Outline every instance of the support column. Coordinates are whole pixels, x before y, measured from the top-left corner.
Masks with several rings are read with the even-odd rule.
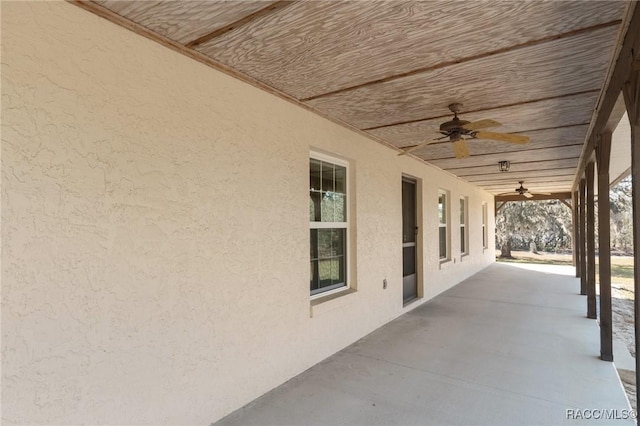
[[[598,172],[598,230],[599,252],[598,256],[599,262],[600,308],[600,345],[601,359],[605,361],[613,361],[611,286],[611,264],[610,241],[610,209],[609,186],[609,172],[612,132],[605,132],[601,137],[596,149]]]
[[[587,317],[593,319],[597,319],[596,306],[595,273],[595,212],[594,189],[594,163],[592,161],[587,164],[586,171],[586,221],[587,229],[586,234],[587,252]]]
[[[635,331],[636,371],[636,387],[640,383],[640,349],[640,122],[637,121],[631,124],[632,177],[632,195],[633,217],[633,235],[634,257],[634,317]],[[636,388],[636,407],[640,407],[640,391]],[[640,104],[637,108],[640,109]]]
[[[579,265],[581,273],[580,278],[580,295],[586,295],[587,293],[586,246],[585,229],[586,231],[586,220],[585,197],[586,180],[582,178],[579,185],[579,233],[579,248],[578,252],[579,256]]]
[[[640,235],[640,72],[636,70],[630,72],[626,83],[623,92],[626,107],[631,127],[631,156],[633,223],[634,267],[634,312],[635,334],[635,344],[636,354],[640,354]],[[640,356],[636,356],[636,391],[640,380]],[[640,392],[636,392],[636,406],[640,408]]]
[[[572,225],[573,261],[573,265],[575,269],[576,278],[581,276],[579,255],[580,256],[579,250],[580,246],[579,241],[579,230],[580,228],[578,224],[579,220],[579,200],[578,191],[575,191],[572,195]]]

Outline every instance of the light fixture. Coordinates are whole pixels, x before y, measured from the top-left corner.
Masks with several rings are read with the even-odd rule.
[[[497,164],[499,164],[499,170],[502,172],[508,172],[510,169],[510,162],[508,161],[501,161]]]

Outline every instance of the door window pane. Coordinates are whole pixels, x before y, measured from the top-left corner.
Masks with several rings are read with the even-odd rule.
[[[447,232],[446,227],[440,227],[439,230],[439,255],[440,259],[446,259],[447,257],[447,242],[446,244]]]
[[[402,190],[403,234],[403,243],[414,242],[416,241],[416,229],[417,225],[416,220],[416,196],[415,183],[403,181],[402,184]]]
[[[403,247],[403,277],[417,273],[416,272],[416,246],[409,246],[407,247]]]

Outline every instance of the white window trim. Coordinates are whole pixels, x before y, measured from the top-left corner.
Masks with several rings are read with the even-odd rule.
[[[461,256],[465,256],[469,254],[469,218],[468,197],[462,195],[460,198],[464,207],[464,211],[460,215],[463,220],[464,218],[464,223],[460,222],[460,233],[463,227],[465,231],[464,234],[464,246],[465,244],[464,250],[460,246],[460,252]]]
[[[488,210],[487,203],[483,201],[482,206],[482,231],[483,245],[483,249],[487,249],[489,247],[488,236],[488,223],[487,225],[488,217]]]
[[[446,229],[445,235],[446,245],[446,253],[445,257],[440,257],[440,251],[438,245],[438,252],[440,264],[441,263],[449,262],[451,259],[451,250],[450,227],[450,196],[448,190],[438,189],[438,199],[441,195],[445,195],[445,203],[444,208],[445,212],[444,217],[445,223],[441,224],[438,216],[438,221],[439,229],[443,227]],[[439,238],[437,243],[440,244]],[[440,232],[438,232],[438,236],[440,236]],[[438,200],[438,205],[440,204]]]
[[[347,212],[345,222],[310,222],[310,229],[342,228],[346,229],[345,254],[345,285],[341,287],[325,291],[315,294],[309,296],[311,301],[344,292],[348,292],[353,289],[351,277],[351,207],[351,168],[348,161],[322,153],[311,151],[308,159],[314,159],[330,163],[344,167],[346,170],[345,178],[346,192],[346,198],[345,202]]]

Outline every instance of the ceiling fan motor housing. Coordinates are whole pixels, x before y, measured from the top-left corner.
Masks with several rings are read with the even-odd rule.
[[[524,181],[519,181],[520,185],[521,186],[515,189],[515,191],[521,195],[522,195],[527,192],[528,192],[528,189],[523,186]]]
[[[457,132],[463,134],[466,130],[461,127],[471,122],[465,120],[461,120],[456,116],[450,121],[440,124],[440,131],[446,133]]]

